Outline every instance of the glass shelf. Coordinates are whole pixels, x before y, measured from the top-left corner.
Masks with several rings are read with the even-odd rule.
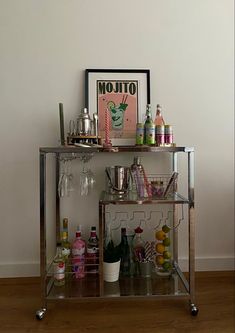
[[[159,276],[154,272],[150,278],[136,277],[131,278],[129,277],[122,277],[116,282],[102,282],[100,287],[100,278],[98,274],[87,274],[85,278],[81,279],[76,279],[69,275],[65,285],[60,287],[52,285],[47,295],[47,299],[56,299],[99,298],[120,297],[118,298],[145,297],[167,297],[188,296],[189,292],[186,286],[182,281],[176,270],[170,276]]]
[[[41,147],[40,149],[40,153],[94,153],[103,152],[107,153],[130,152],[151,152],[155,153],[162,152],[168,152],[172,153],[177,152],[186,152],[186,153],[195,151],[193,147],[187,147],[181,146],[183,147],[169,146],[160,147],[156,146],[144,146],[146,145],[140,146],[114,146],[109,149],[101,147],[96,147],[95,145],[90,147],[81,147],[70,145],[65,145],[67,146],[49,147]]]
[[[140,198],[134,193],[130,192],[126,195],[121,196],[119,195],[113,195],[106,193],[108,192],[103,191],[101,194],[99,203],[104,204],[169,204],[173,203],[176,204],[180,204],[189,203],[189,200],[185,198],[178,193],[174,193],[166,198],[153,198],[155,197],[149,198]]]

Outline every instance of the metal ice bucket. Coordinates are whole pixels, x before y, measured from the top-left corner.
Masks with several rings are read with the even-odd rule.
[[[127,193],[129,188],[130,174],[130,169],[129,167],[119,166],[112,166],[110,167],[106,167],[105,171],[106,173],[106,182],[107,192],[111,194],[115,194],[122,195]]]

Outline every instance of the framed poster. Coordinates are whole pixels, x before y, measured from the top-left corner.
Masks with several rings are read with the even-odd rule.
[[[86,69],[85,76],[85,104],[89,111],[91,118],[93,113],[98,113],[98,132],[102,139],[105,137],[105,113],[108,112],[110,121],[110,138],[113,145],[135,145],[136,127],[136,123],[144,121],[144,116],[146,112],[146,105],[150,103],[150,70],[146,69],[139,69],[135,70],[129,69]]]

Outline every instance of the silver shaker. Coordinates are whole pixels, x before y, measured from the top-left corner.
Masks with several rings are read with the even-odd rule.
[[[91,133],[91,120],[89,115],[88,110],[87,108],[83,108],[80,115],[79,116],[77,120],[77,134],[80,135],[90,135]]]

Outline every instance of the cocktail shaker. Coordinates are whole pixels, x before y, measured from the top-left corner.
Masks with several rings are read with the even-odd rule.
[[[77,120],[77,134],[80,135],[90,135],[91,133],[91,120],[89,115],[88,110],[87,108],[83,108],[80,115],[79,116]]]

